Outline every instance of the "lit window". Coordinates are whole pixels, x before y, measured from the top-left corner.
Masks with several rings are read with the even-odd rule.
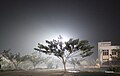
[[[109,54],[109,50],[101,50],[103,51],[103,55],[108,55]]]

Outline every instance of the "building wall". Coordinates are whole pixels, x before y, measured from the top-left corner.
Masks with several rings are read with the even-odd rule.
[[[120,47],[118,46],[111,46],[111,42],[98,42],[98,60],[101,67],[104,66],[109,66],[110,64],[111,59],[112,61],[111,54],[112,56],[116,56],[118,55],[113,55],[112,50],[112,49],[116,49]]]

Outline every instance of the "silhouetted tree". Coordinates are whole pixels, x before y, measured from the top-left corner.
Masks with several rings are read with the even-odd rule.
[[[22,62],[26,60],[26,56],[20,56],[20,53],[14,54],[13,54],[9,51],[12,49],[7,49],[9,50],[4,50],[2,54],[3,56],[4,57],[10,61],[11,62],[12,62],[16,70],[17,68],[18,70],[18,65]]]
[[[47,68],[49,69],[53,69],[53,62],[51,61],[47,63]]]
[[[81,62],[85,60],[84,59],[80,60],[77,59],[79,58],[71,58],[68,62],[74,66],[74,69],[76,69],[76,65],[81,66]]]
[[[13,64],[17,67],[15,68],[18,69],[19,64],[22,62],[27,60],[27,58],[28,60],[27,55],[23,56],[20,56],[20,53],[16,53],[18,54],[15,54],[15,58],[13,59],[15,59],[15,63]]]
[[[77,50],[80,54],[79,55],[84,58],[85,57],[90,56],[93,52],[90,50],[94,47],[92,46],[91,46],[87,40],[81,40],[81,41],[78,39],[73,40],[72,38],[70,39],[68,39],[70,40],[66,42],[62,42],[62,38],[60,34],[58,39],[60,40],[54,40],[53,38],[53,41],[50,41],[46,40],[46,42],[48,45],[47,46],[42,44],[38,43],[38,48],[33,48],[36,50],[40,52],[42,52],[46,54],[50,54],[49,55],[53,54],[61,60],[64,66],[65,73],[66,71],[66,63],[70,57],[72,57],[74,53],[76,53]]]
[[[68,62],[74,66],[74,70],[77,62],[77,59],[75,58],[76,59],[71,58]]]
[[[36,65],[40,63],[42,64],[43,63],[47,61],[48,61],[48,57],[46,58],[41,55],[40,53],[38,56],[36,52],[33,52],[32,55],[28,55],[28,60],[32,62],[35,70]]]

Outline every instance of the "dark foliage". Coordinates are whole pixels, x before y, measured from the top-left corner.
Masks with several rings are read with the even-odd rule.
[[[93,53],[91,50],[93,47],[94,46],[91,46],[87,40],[82,40],[80,41],[79,39],[75,39],[75,40],[71,38],[72,39],[68,39],[70,40],[66,42],[62,42],[61,40],[56,40],[50,41],[46,40],[46,42],[48,45],[47,46],[42,44],[38,43],[38,48],[33,48],[36,50],[40,52],[42,52],[46,54],[50,54],[49,55],[53,54],[59,58],[62,62],[64,64],[64,68],[66,72],[66,63],[71,56],[72,55],[78,51],[80,53],[79,56],[84,57],[82,58],[89,56]]]

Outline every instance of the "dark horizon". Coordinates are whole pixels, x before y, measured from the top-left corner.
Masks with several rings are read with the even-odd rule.
[[[87,40],[91,42],[95,47],[95,52],[94,56],[98,55],[97,54],[96,48],[97,50],[97,42],[102,41],[112,41],[112,45],[113,44],[117,45],[120,44],[120,32],[119,34],[120,26],[120,7],[119,3],[120,4],[119,0],[16,0],[1,0],[0,3],[0,29],[0,52],[4,50],[5,49],[9,49],[9,48],[13,50],[13,52],[20,52],[24,54],[26,53],[30,53],[34,50],[32,49],[37,46],[37,43],[42,43],[47,39],[54,39],[57,35],[62,35],[69,38],[79,38],[83,40]]]

